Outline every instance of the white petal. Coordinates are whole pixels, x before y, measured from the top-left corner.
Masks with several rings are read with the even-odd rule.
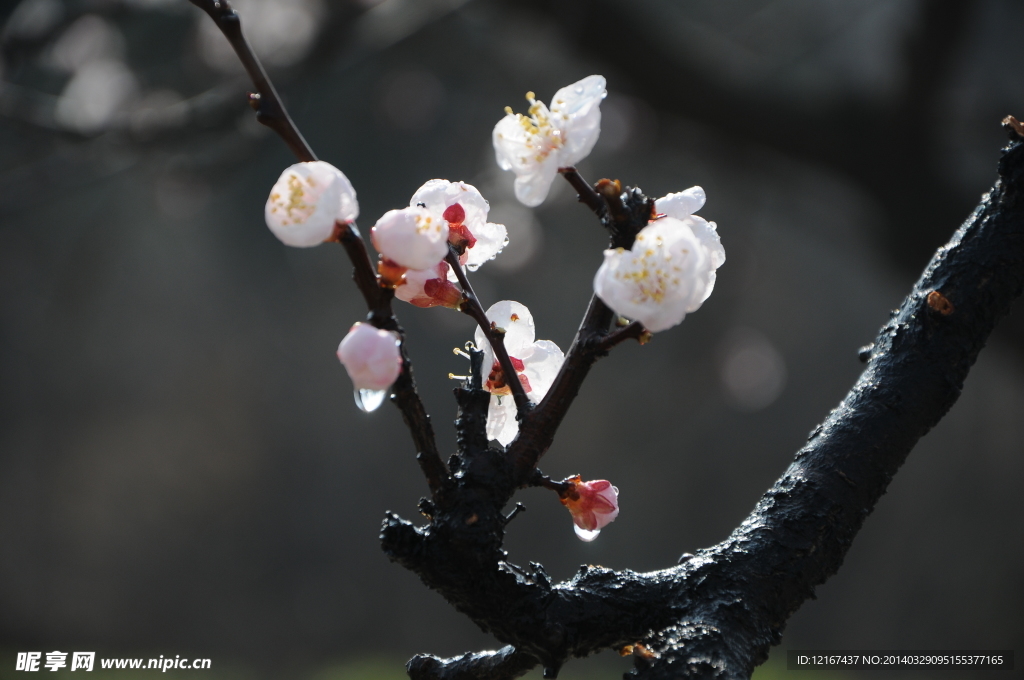
[[[499,327],[505,329],[504,345],[509,355],[521,359],[523,354],[528,353],[529,349],[533,344],[535,336],[535,325],[532,315],[524,305],[515,301],[505,300],[494,304],[486,312],[486,317]],[[478,348],[490,346],[482,331],[478,326],[474,336],[474,341]],[[490,367],[485,366],[485,372]]]
[[[701,244],[707,251],[714,269],[720,268],[726,259],[724,248],[717,232],[717,225],[713,222],[709,222],[698,216],[693,215],[681,220],[688,225]]]
[[[473,247],[468,249],[466,253],[467,257],[465,264],[470,271],[475,271],[479,266],[488,261],[495,258],[508,243],[507,229],[504,225],[487,222],[476,228],[470,228],[471,233],[477,240]]]
[[[502,170],[513,170],[517,175],[531,172],[538,163],[535,158],[537,151],[533,146],[536,136],[529,133],[522,123],[522,115],[506,114],[496,125],[492,134],[492,140],[495,151],[497,163]]]
[[[554,342],[547,340],[540,340],[533,343],[530,354],[523,359],[525,366],[523,373],[527,376],[532,390],[527,393],[531,401],[538,402],[547,394],[564,361],[564,354]]]
[[[706,195],[703,189],[697,185],[681,192],[669,194],[655,201],[655,211],[678,219],[682,219],[697,212],[705,205]]]
[[[269,229],[285,244],[297,247],[309,247],[319,245],[332,235],[335,222],[353,220],[358,214],[358,205],[354,189],[345,175],[328,163],[321,161],[294,164],[282,173],[272,189],[265,208],[265,218]]]
[[[513,399],[510,395],[502,397],[492,395],[490,399],[486,429],[488,439],[496,440],[504,446],[508,445],[515,437],[518,432],[518,423],[516,419],[517,410]]]
[[[489,204],[475,187],[464,182],[452,182],[441,179],[432,179],[427,182],[416,191],[410,201],[410,207],[422,204],[433,214],[440,218],[447,207],[457,203],[462,206],[466,214],[464,222],[471,232],[476,235],[474,227],[479,228],[486,223],[487,214],[489,210]]]
[[[448,227],[445,221],[432,215],[428,210],[417,207],[410,207],[399,210],[391,210],[381,217],[371,231],[371,238],[376,249],[384,256],[405,267],[420,270],[430,269],[443,260],[448,251]]]
[[[687,313],[698,308],[703,301],[713,268],[710,255],[697,239],[687,222],[666,216],[651,223],[639,233],[631,251],[617,250],[605,250],[605,259],[594,280],[595,293],[615,311],[621,315],[641,321],[649,331],[655,332],[667,329],[681,322]]]
[[[605,77],[598,75],[591,75],[577,82],[562,88],[556,93],[552,101],[551,112],[556,125],[561,129],[564,145],[560,151],[560,164],[564,166],[576,164],[590,153],[597,141],[600,134],[600,103],[607,95]]]
[[[571,165],[572,162],[563,162],[558,154],[550,154],[533,165],[528,173],[518,174],[514,184],[515,196],[521,203],[529,207],[535,207],[541,204],[546,198],[550,190],[551,185],[557,176],[559,167],[563,165]]]

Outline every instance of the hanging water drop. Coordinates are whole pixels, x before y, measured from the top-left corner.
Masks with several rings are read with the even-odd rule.
[[[591,542],[597,538],[601,531],[600,529],[589,531],[581,528],[577,525],[574,524],[574,530],[579,539],[585,542]]]
[[[383,402],[389,391],[386,390],[356,389],[354,392],[354,400],[359,409],[366,413],[370,413],[378,409]]]

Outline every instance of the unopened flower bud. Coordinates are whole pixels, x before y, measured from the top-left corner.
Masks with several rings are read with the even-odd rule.
[[[396,380],[401,371],[402,362],[399,348],[400,340],[397,334],[392,331],[380,330],[367,323],[359,322],[353,325],[338,347],[337,356],[344,366],[357,390],[385,390]]]
[[[448,227],[446,221],[415,205],[401,210],[391,210],[384,214],[373,228],[371,234],[374,246],[383,256],[410,269],[423,270],[432,268],[443,260],[448,251]]]
[[[594,540],[602,529],[616,518],[619,512],[617,496],[619,490],[606,480],[597,480],[584,483],[578,475],[568,480],[570,488],[561,493],[560,501],[570,510],[577,535],[580,539],[588,542]]]
[[[441,306],[458,309],[463,301],[463,292],[448,279],[449,266],[447,262],[443,261],[436,266],[428,270],[409,270],[405,273],[404,282],[395,288],[395,296],[416,306],[426,308],[437,306]]]
[[[355,220],[359,211],[355,191],[346,176],[334,166],[322,161],[297,163],[284,171],[272,189],[265,208],[265,217],[267,225],[277,238],[287,245],[298,247],[309,247],[318,245],[332,236],[335,223]]]

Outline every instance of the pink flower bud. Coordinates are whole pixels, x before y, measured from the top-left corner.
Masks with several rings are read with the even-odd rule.
[[[463,299],[462,291],[447,279],[450,267],[447,262],[443,261],[436,266],[428,270],[408,270],[405,274],[404,282],[395,288],[395,296],[416,306],[426,308],[437,306],[441,306],[458,309]]]
[[[569,510],[572,516],[577,535],[581,540],[588,541],[594,540],[602,528],[614,520],[619,512],[617,496],[619,490],[606,480],[597,480],[584,483],[578,475],[568,480],[571,487],[562,493],[560,500]]]
[[[402,363],[399,348],[400,340],[397,334],[391,331],[380,330],[367,323],[359,322],[353,325],[338,347],[337,355],[357,390],[386,390],[400,375]]]
[[[383,256],[403,266],[416,270],[425,270],[433,267],[443,260],[448,252],[448,226],[444,219],[432,214],[426,209],[414,206],[398,210],[390,210],[381,217],[371,231],[371,235],[374,246]]]

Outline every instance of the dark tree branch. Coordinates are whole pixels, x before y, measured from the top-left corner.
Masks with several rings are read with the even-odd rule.
[[[511,496],[508,459],[496,457],[488,461],[490,481],[468,475],[458,482],[460,502],[419,529],[391,514],[385,521],[381,543],[390,557],[419,574],[423,581],[500,640],[543,664],[550,678],[565,660],[604,648],[633,649],[635,678],[646,680],[699,678],[746,679],[779,640],[788,617],[838,568],[860,527],[917,441],[940,420],[957,399],[969,369],[995,325],[1024,289],[1024,143],[1012,121],[1006,122],[1013,140],[1000,161],[998,182],[969,219],[936,254],[905,301],[876,338],[867,369],[844,400],[813,433],[792,464],[728,539],[667,570],[642,574],[583,566],[574,578],[554,586],[538,564],[527,570],[507,562],[500,548],[504,526],[488,517]],[[489,671],[490,656],[471,656],[418,664],[416,680],[455,677],[484,678]],[[533,413],[544,413],[544,402]]]
[[[517,476],[521,484],[527,483],[536,465],[552,443],[558,427],[571,406],[593,364],[608,352],[606,333],[615,315],[597,296],[593,295],[583,320],[566,355],[565,360],[551,387],[539,406],[524,419],[519,436],[510,446],[510,452],[517,465]],[[631,248],[637,232],[647,225],[652,214],[654,201],[646,197],[639,189],[622,187],[619,181],[602,179],[592,188],[573,167],[560,170],[565,178],[583,195],[589,196],[584,202],[595,212],[609,233],[611,247]],[[600,200],[603,207],[598,207],[595,200]]]
[[[604,200],[595,190],[580,174],[575,167],[567,167],[559,168],[558,171],[569,183],[577,192],[579,201],[587,205],[598,217],[603,219],[607,214],[607,206]]]
[[[469,653],[457,658],[441,659],[432,655],[417,655],[408,662],[407,670],[411,680],[512,680],[525,674],[537,665],[537,660],[528,655],[519,653],[510,645],[499,650],[479,653]]]
[[[416,392],[407,356],[394,396],[412,432],[434,497],[419,504],[429,523],[419,528],[389,512],[381,529],[382,548],[389,557],[418,574],[424,583],[508,646],[502,650],[447,659],[419,655],[408,664],[415,680],[514,679],[539,662],[552,679],[566,660],[607,648],[633,653],[636,677],[648,680],[699,678],[746,679],[779,640],[788,617],[837,569],[857,532],[918,439],[937,423],[957,399],[969,369],[994,326],[1024,288],[1024,143],[1019,122],[1007,119],[1012,141],[1002,154],[997,185],[945,247],[939,249],[917,284],[868,352],[868,367],[846,398],[815,431],[785,473],[728,539],[667,570],[640,574],[584,565],[571,580],[554,585],[539,563],[525,569],[508,561],[502,546],[508,519],[503,510],[519,487],[540,486],[561,492],[559,484],[535,469],[594,362],[623,339],[642,336],[643,328],[633,324],[608,334],[614,313],[594,296],[555,382],[542,403],[528,412],[517,398],[521,421],[520,434],[507,452],[488,446],[486,424],[490,393],[483,388],[480,352],[471,353],[471,378],[454,392],[460,408],[455,430],[460,451],[452,456],[450,476],[439,459],[429,423]],[[608,230],[612,247],[628,248],[652,214],[653,202],[637,189],[623,189],[618,181],[602,180],[591,188],[573,170],[563,172]],[[356,269],[355,279],[368,304],[372,324],[402,332],[390,308],[394,290],[380,286],[354,224],[337,233]],[[228,7],[214,2],[207,10],[239,51],[260,90],[258,76],[270,87]],[[507,375],[515,376],[507,356],[501,361],[502,338],[492,330],[453,251],[448,253],[467,298],[466,310],[484,328]],[[281,107],[277,124],[283,137],[294,127]]]
[[[259,60],[256,56],[243,33],[239,16],[230,6],[228,0],[189,0],[208,14],[230,43],[253,83],[257,91],[250,95],[250,104],[256,112],[257,120],[280,135],[296,157],[301,161],[314,161],[318,159],[291,119]]]
[[[631,339],[635,339],[644,344],[649,340],[650,335],[639,321],[634,321],[608,334],[597,346],[597,351],[602,352],[606,352],[625,341]]]
[[[354,269],[353,278],[369,309],[368,321],[376,327],[398,333],[402,340],[400,347],[402,371],[392,388],[391,400],[400,410],[413,439],[417,452],[417,460],[425,476],[433,498],[437,499],[452,482],[440,456],[430,419],[417,391],[411,362],[405,346],[405,334],[391,308],[394,290],[381,286],[365,244],[354,222],[336,224],[331,240],[342,244]],[[249,97],[259,121],[279,134],[300,161],[313,161],[317,158],[293,122],[242,31],[239,17],[226,0],[189,0],[195,5],[206,12],[225,35],[245,67],[257,90],[257,94]]]
[[[459,254],[450,246],[446,260],[454,272],[463,291],[464,300],[460,310],[474,319],[487,339],[503,372],[506,382],[512,393],[520,419],[529,412],[531,404],[519,379],[504,344],[505,331],[492,326],[459,261]],[[491,367],[485,366],[483,371],[490,371]]]

